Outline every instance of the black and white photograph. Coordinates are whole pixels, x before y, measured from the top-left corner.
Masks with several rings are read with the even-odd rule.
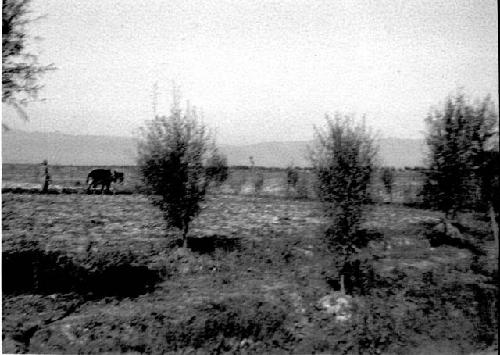
[[[498,274],[500,203],[498,2],[494,0],[119,0],[2,0],[2,113],[1,352],[5,354],[285,354],[498,355]]]

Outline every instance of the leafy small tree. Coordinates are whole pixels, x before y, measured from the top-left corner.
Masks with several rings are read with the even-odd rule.
[[[189,108],[183,112],[175,103],[169,116],[157,116],[144,127],[141,132],[142,136],[139,142],[139,165],[142,176],[152,195],[153,201],[164,213],[164,217],[168,224],[181,230],[183,237],[183,246],[187,247],[187,237],[190,222],[200,211],[200,203],[204,198],[208,181],[204,164],[207,154],[211,148],[210,138],[206,128],[199,120],[195,110]]]
[[[216,186],[220,186],[228,177],[228,171],[227,158],[221,153],[214,151],[211,157],[207,160],[206,174],[209,181],[213,181],[216,185]]]
[[[386,167],[382,167],[381,178],[386,192],[390,197],[391,203],[392,201],[392,191],[394,180],[394,168]]]
[[[316,129],[315,145],[311,152],[312,166],[318,182],[318,194],[323,203],[326,214],[331,218],[331,225],[326,234],[328,244],[337,254],[340,260],[346,261],[349,256],[356,252],[363,242],[359,237],[359,226],[363,211],[363,206],[370,200],[369,187],[374,166],[377,150],[374,143],[374,138],[365,125],[355,123],[352,117],[336,114],[333,119],[327,116],[327,126],[324,130]]]
[[[436,207],[445,213],[445,218],[455,218],[458,211],[465,207],[473,199],[470,192],[480,189],[480,169],[484,152],[488,150],[488,145],[498,123],[498,117],[494,111],[492,102],[489,97],[475,104],[469,104],[463,94],[459,94],[455,97],[449,97],[442,109],[436,109],[428,115],[427,120],[428,131],[426,140],[429,148],[429,169],[426,173],[426,180],[424,189],[426,198]]]
[[[34,21],[30,16],[30,0],[2,0],[2,102],[12,106],[17,110],[21,117],[28,119],[24,108],[30,100],[36,99],[41,86],[39,82],[42,75],[49,70],[55,69],[52,65],[45,66],[38,63],[38,56],[27,49],[27,41],[29,37],[26,29],[27,25]],[[4,124],[3,128],[8,128]]]

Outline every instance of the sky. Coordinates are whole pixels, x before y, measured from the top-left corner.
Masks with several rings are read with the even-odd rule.
[[[139,0],[101,1],[33,0],[32,7],[34,14],[47,15],[30,26],[30,34],[43,38],[32,42],[31,48],[40,54],[40,63],[53,63],[58,69],[45,75],[41,95],[43,102],[33,103],[28,107],[29,123],[19,119],[13,110],[3,105],[3,120],[13,128],[31,131],[56,131],[75,134],[133,136],[143,124],[154,116],[153,102],[157,102],[156,113],[168,113],[171,102],[173,82],[179,87],[183,102],[188,101],[203,114],[203,121],[213,130],[220,144],[249,144],[267,141],[311,140],[315,127],[325,125],[324,113],[344,112],[366,117],[366,123],[383,137],[421,138],[425,129],[424,120],[431,107],[442,104],[446,97],[460,89],[473,99],[492,94],[498,110],[498,16],[496,0],[428,1],[196,1],[174,0],[169,1]]]

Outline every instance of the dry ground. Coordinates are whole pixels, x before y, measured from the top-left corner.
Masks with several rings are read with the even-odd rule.
[[[165,229],[161,213],[142,195],[121,196],[8,194],[3,194],[2,216],[4,265],[3,274],[12,287],[3,282],[3,351],[8,352],[63,353],[128,352],[239,352],[243,353],[282,352],[331,352],[340,353],[388,351],[395,353],[418,351],[420,344],[436,344],[436,352],[464,353],[485,345],[478,337],[484,332],[464,302],[471,302],[469,288],[452,290],[456,285],[479,282],[470,269],[478,257],[468,248],[444,245],[431,247],[425,233],[428,224],[436,223],[441,215],[435,212],[390,205],[370,206],[364,227],[381,235],[383,239],[371,243],[365,252],[374,266],[377,285],[385,294],[374,301],[366,295],[359,295],[360,316],[345,324],[338,324],[318,306],[318,300],[333,291],[331,279],[335,277],[334,262],[322,239],[325,223],[318,202],[242,196],[208,196],[201,214],[192,224],[191,237],[213,236],[234,238],[240,241],[233,249],[194,252],[175,247],[178,232]],[[5,261],[6,253],[20,252],[24,248],[50,254],[55,264],[68,265],[69,270],[98,271],[122,256],[127,263],[142,267],[137,278],[148,277],[149,270],[156,275],[154,287],[137,290],[136,269],[127,269],[130,274],[100,279],[121,290],[116,295],[110,287],[107,294],[99,294],[89,281],[87,289],[80,289],[58,273],[61,283],[70,282],[66,285],[48,282],[31,291],[16,284],[16,269],[9,269]],[[446,283],[440,284],[439,275],[445,275]],[[489,243],[488,237],[484,237],[481,246]]]

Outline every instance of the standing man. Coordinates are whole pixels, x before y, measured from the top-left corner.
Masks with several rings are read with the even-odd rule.
[[[48,170],[48,161],[46,160],[44,160],[42,164],[45,168],[44,169],[44,180],[42,188],[42,193],[48,193],[48,189],[50,181],[50,176]]]

